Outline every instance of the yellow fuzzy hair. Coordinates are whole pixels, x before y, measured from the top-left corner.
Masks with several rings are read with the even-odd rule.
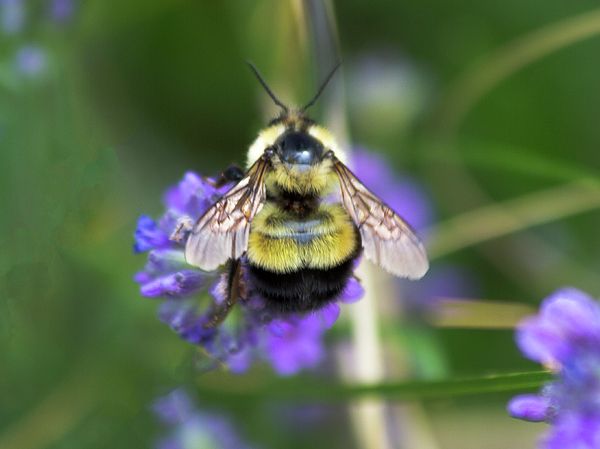
[[[349,259],[355,252],[358,243],[354,226],[342,206],[338,204],[330,205],[322,205],[304,222],[305,226],[304,232],[313,235],[305,242],[300,242],[293,237],[303,235],[298,233],[298,222],[293,215],[282,210],[272,203],[267,203],[253,221],[251,227],[247,255],[250,262],[262,268],[279,273],[287,273],[299,270],[303,268],[325,269],[334,267]]]
[[[301,195],[308,195],[321,196],[329,194],[339,186],[339,181],[336,174],[332,170],[332,161],[328,159],[303,171],[292,165],[284,163],[275,155],[272,159],[273,168],[265,177],[265,184],[268,192],[275,193],[280,190],[285,190],[291,192],[295,192]]]
[[[308,134],[309,134],[322,142],[326,150],[326,151],[331,150],[341,162],[346,163],[347,158],[345,152],[338,145],[335,139],[331,133],[325,128],[319,125],[311,125],[308,130]]]
[[[286,126],[282,123],[281,123],[262,130],[249,149],[247,159],[247,169],[249,169],[263,154],[266,148],[274,144],[278,137],[285,132]]]

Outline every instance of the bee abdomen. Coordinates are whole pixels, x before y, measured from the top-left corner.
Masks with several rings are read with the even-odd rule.
[[[361,239],[358,231],[340,204],[319,205],[303,220],[271,203],[267,203],[252,223],[247,254],[248,266],[249,286],[267,301],[267,307],[275,311],[302,313],[320,309],[325,305],[337,299],[345,288],[353,272],[353,264],[361,252]]]
[[[337,299],[341,295],[353,273],[354,257],[336,266],[325,269],[302,269],[294,272],[283,274],[264,269],[251,264],[248,268],[248,274],[251,278],[252,288],[267,301],[266,307],[274,311],[300,313],[318,310]]]
[[[337,266],[350,259],[360,246],[358,234],[354,225],[340,205],[321,205],[304,220],[300,221],[291,214],[282,210],[268,202],[253,222],[249,238],[247,258],[255,266],[271,272],[285,274],[295,272],[302,269],[313,269],[322,270]]]

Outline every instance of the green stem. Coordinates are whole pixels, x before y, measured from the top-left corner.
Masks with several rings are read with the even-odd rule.
[[[320,380],[271,379],[260,384],[243,388],[238,384],[235,389],[219,389],[219,385],[203,385],[198,381],[198,391],[202,399],[211,401],[242,400],[254,401],[267,400],[290,400],[302,402],[338,402],[353,401],[366,397],[381,397],[387,400],[406,400],[443,398],[477,394],[505,392],[517,392],[535,389],[540,387],[552,378],[552,374],[546,371],[534,372],[437,381],[386,382],[368,385],[351,385],[335,384]]]
[[[431,259],[439,258],[448,254],[476,244],[587,211],[596,209],[600,207],[600,189],[593,184],[584,182],[562,185],[502,202],[496,203],[457,215],[437,225],[426,234],[434,235],[434,239],[429,246],[428,251]]]

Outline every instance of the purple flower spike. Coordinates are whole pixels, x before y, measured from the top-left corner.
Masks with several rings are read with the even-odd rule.
[[[164,397],[158,399],[150,406],[150,410],[156,415],[159,421],[169,427],[170,434],[155,443],[155,449],[182,449],[205,448],[234,449],[251,449],[251,446],[242,441],[229,421],[223,417],[202,411],[195,407],[188,394],[180,387]]]
[[[553,426],[551,432],[543,441],[541,447],[548,449],[592,449],[600,447],[600,304],[585,293],[573,288],[565,288],[558,291],[543,301],[538,315],[525,320],[518,327],[516,337],[517,344],[526,356],[535,361],[547,363],[557,370],[557,378],[551,383],[546,385],[539,396],[525,395],[514,398],[508,405],[508,412],[515,417],[531,421],[549,421]]]
[[[188,172],[180,183],[166,192],[164,200],[166,207],[182,215],[187,215],[196,219],[200,217],[220,196],[228,190],[229,186],[221,192],[216,189],[210,184],[193,172]]]
[[[322,313],[327,319],[308,317],[302,320],[294,315],[277,316],[273,311],[266,310],[266,301],[258,295],[244,293],[245,299],[239,299],[225,322],[208,328],[203,327],[212,322],[215,313],[211,302],[217,307],[223,306],[228,298],[229,273],[208,273],[186,264],[184,254],[186,234],[181,242],[169,240],[170,236],[184,217],[193,222],[230,187],[215,189],[209,182],[190,171],[178,185],[169,189],[165,196],[166,213],[157,221],[145,216],[140,217],[135,235],[134,253],[148,252],[148,261],[143,270],[133,277],[140,285],[141,294],[146,297],[164,299],[158,310],[158,317],[184,340],[203,348],[211,359],[197,363],[199,368],[212,369],[225,363],[233,373],[244,373],[256,359],[266,359],[277,372],[288,375],[303,369],[314,367],[324,353],[322,340],[326,325],[332,325],[339,313],[339,305],[333,304]],[[345,295],[349,301],[362,293],[360,286],[352,284]],[[210,299],[195,298],[208,285]]]

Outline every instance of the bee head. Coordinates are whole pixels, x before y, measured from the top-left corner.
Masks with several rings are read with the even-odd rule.
[[[302,107],[296,108],[287,106],[277,99],[254,66],[249,61],[248,64],[265,90],[277,105],[283,110],[271,121],[266,129],[260,132],[258,137],[251,146],[248,153],[248,168],[267,150],[277,157],[275,159],[286,165],[293,167],[299,172],[303,172],[322,161],[326,151],[330,150],[334,151],[338,149],[331,135],[307,116],[306,109],[313,105],[341,63],[337,64],[324,81],[311,101]]]
[[[311,135],[303,131],[292,130],[284,133],[278,138],[274,145],[276,152],[283,162],[294,165],[306,166],[313,165],[322,159],[324,151],[324,147],[323,143]]]

